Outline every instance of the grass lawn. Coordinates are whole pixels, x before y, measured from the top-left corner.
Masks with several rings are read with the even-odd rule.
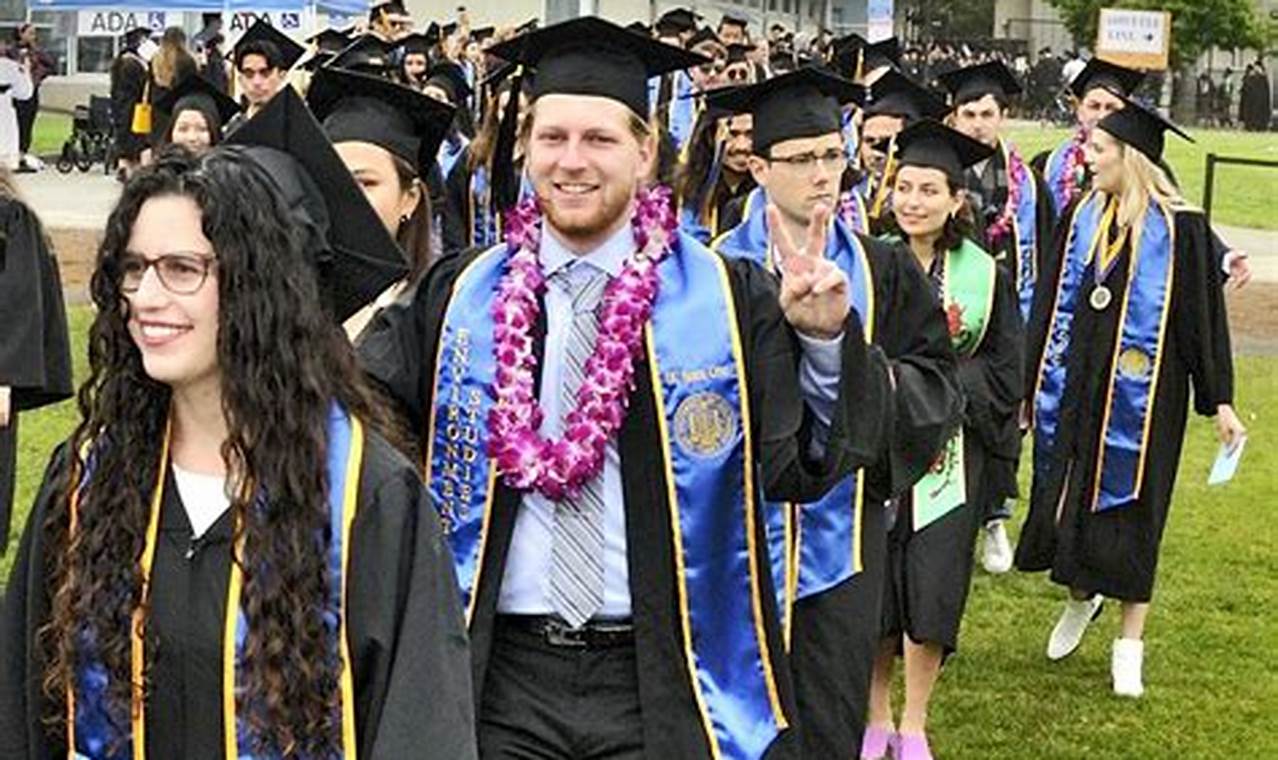
[[[1047,759],[1126,760],[1176,758],[1278,758],[1278,682],[1272,663],[1278,644],[1278,562],[1278,522],[1272,514],[1278,499],[1278,434],[1268,423],[1268,412],[1278,412],[1278,357],[1237,358],[1238,407],[1252,438],[1235,482],[1208,490],[1204,482],[1216,448],[1211,422],[1194,417],[1188,432],[1176,499],[1164,544],[1156,602],[1149,622],[1145,674],[1147,693],[1142,701],[1118,700],[1109,689],[1109,642],[1117,632],[1118,608],[1111,604],[1077,653],[1062,663],[1049,663],[1043,654],[1047,635],[1060,610],[1064,594],[1043,577],[1014,574],[995,578],[976,571],[959,653],[945,670],[932,705],[932,743],[939,757],[949,760],[1032,760]],[[30,505],[51,448],[68,434],[76,419],[71,403],[23,416],[17,501],[19,513]],[[78,375],[82,377],[88,310],[80,306],[71,312]],[[7,562],[0,564],[0,577],[7,576]]]
[[[43,110],[38,115],[33,129],[32,144],[33,152],[38,156],[56,155],[60,154],[64,142],[70,135],[72,131],[72,117],[68,114]]]
[[[1174,135],[1167,136],[1166,156],[1189,201],[1202,203],[1207,153],[1214,153],[1226,157],[1278,161],[1278,133],[1250,133],[1235,131],[1189,129],[1196,142],[1191,144]],[[1213,221],[1222,225],[1278,231],[1278,215],[1274,210],[1274,199],[1278,197],[1278,168],[1217,165],[1213,204]],[[1041,151],[1055,148],[1071,133],[1067,129],[1020,126],[1009,131],[1009,137],[1019,148],[1027,161]]]

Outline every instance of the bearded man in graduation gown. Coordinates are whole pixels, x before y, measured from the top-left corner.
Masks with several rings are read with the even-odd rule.
[[[752,171],[760,186],[747,200],[744,221],[713,243],[719,253],[781,271],[777,241],[808,236],[807,229],[823,234],[816,254],[838,265],[849,279],[852,307],[860,319],[866,340],[881,348],[890,362],[894,381],[889,404],[893,411],[890,439],[881,458],[845,478],[819,501],[774,504],[769,512],[769,540],[774,562],[774,585],[783,591],[777,605],[783,610],[798,705],[803,758],[851,757],[860,748],[868,703],[871,669],[880,638],[880,607],[885,581],[888,532],[885,501],[909,488],[929,467],[960,420],[962,404],[946,321],[928,280],[909,252],[857,233],[844,217],[832,213],[847,157],[840,129],[841,106],[861,101],[861,87],[815,68],[804,68],[760,84],[712,95],[711,106],[754,115]]]
[[[506,242],[488,250],[445,256],[410,297],[380,313],[360,345],[369,372],[401,406],[411,428],[424,434],[425,477],[449,532],[469,621],[482,757],[773,758],[790,756],[794,705],[769,563],[762,498],[814,501],[850,470],[877,462],[889,422],[890,368],[881,351],[865,342],[859,315],[849,309],[846,278],[832,262],[796,250],[782,286],[751,262],[724,260],[676,228],[665,190],[642,187],[656,159],[656,140],[647,127],[648,78],[703,60],[592,17],[545,28],[494,47],[494,54],[538,69],[525,131],[527,167],[537,197],[510,212]]]

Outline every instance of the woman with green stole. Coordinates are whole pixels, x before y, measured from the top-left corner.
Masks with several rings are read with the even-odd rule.
[[[129,182],[108,222],[91,285],[96,314],[90,333],[90,375],[78,394],[82,420],[49,464],[0,610],[0,757],[231,760],[238,758],[472,758],[476,756],[467,646],[449,550],[414,467],[388,444],[377,402],[363,379],[339,322],[404,272],[396,247],[295,93],[288,88],[222,146],[198,160],[179,151],[142,170]]]
[[[1051,570],[1052,581],[1068,586],[1072,595],[1049,640],[1047,654],[1054,661],[1074,652],[1106,596],[1122,602],[1122,634],[1113,644],[1111,671],[1116,694],[1133,697],[1142,696],[1143,630],[1184,436],[1192,379],[1194,411],[1214,417],[1221,442],[1236,446],[1245,433],[1232,407],[1233,384],[1229,334],[1217,257],[1211,255],[1210,234],[1203,212],[1189,207],[1159,166],[1167,130],[1189,137],[1154,112],[1130,101],[1098,122],[1086,154],[1094,185],[1064,216],[1051,269],[1039,279],[1027,340],[1027,388],[1033,392],[1034,474],[1030,510],[1017,550],[1016,565],[1024,571]]]
[[[892,748],[898,760],[928,760],[932,757],[925,731],[928,705],[945,657],[955,651],[972,570],[973,544],[982,517],[979,497],[992,463],[1006,456],[1002,422],[1021,404],[1023,331],[1013,285],[1006,272],[971,238],[972,228],[963,185],[964,169],[992,155],[992,148],[930,119],[914,123],[897,136],[897,170],[893,181],[893,221],[916,261],[932,280],[948,322],[951,345],[958,358],[958,373],[965,399],[963,421],[926,474],[895,503],[895,517],[890,529],[880,648],[874,667],[867,732],[862,747],[862,758],[882,758]],[[905,702],[900,724],[894,729],[890,694],[895,657],[905,655]]]

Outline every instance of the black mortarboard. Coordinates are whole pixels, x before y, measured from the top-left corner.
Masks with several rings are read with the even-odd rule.
[[[457,31],[459,27],[458,22],[448,22],[441,27],[442,35],[445,38],[453,36]]]
[[[438,36],[432,38],[429,34],[419,33],[415,32],[405,36],[397,41],[394,46],[395,50],[402,51],[402,55],[416,54],[428,55],[433,47],[438,43]]]
[[[280,31],[263,19],[259,19],[243,33],[233,48],[233,60],[237,68],[245,48],[249,43],[260,42],[270,43],[278,52],[280,56],[279,61],[269,61],[282,70],[288,71],[305,52],[305,48]]]
[[[707,62],[704,57],[634,33],[598,17],[585,16],[549,26],[503,42],[490,49],[492,55],[536,69],[532,94],[534,98],[553,93],[600,96],[619,101],[644,118],[649,114],[648,79],[653,76]]]
[[[942,118],[949,110],[945,103],[931,91],[895,70],[890,70],[869,88],[864,111],[866,116],[886,115],[902,117],[909,121],[924,118]]]
[[[467,80],[465,71],[459,64],[449,61],[443,61],[430,68],[427,75],[427,83],[436,85],[445,90],[449,95],[451,102],[455,105],[465,102],[472,95],[472,90]]]
[[[727,62],[728,64],[748,61],[748,54],[756,49],[756,45],[734,43],[727,46]]]
[[[409,15],[403,1],[404,0],[375,0],[370,4],[369,21],[376,20],[382,14],[387,14],[405,16]]]
[[[357,38],[335,55],[328,65],[332,67],[360,71],[365,73],[382,74],[391,67],[391,56],[392,44],[373,34],[366,34]]]
[[[858,79],[862,74],[862,53],[868,42],[860,35],[853,32],[845,36],[835,39],[832,43],[833,57],[832,62],[836,70],[840,75],[850,79]]]
[[[315,117],[291,87],[284,87],[261,111],[226,138],[223,144],[244,152],[264,169],[275,183],[294,221],[306,237],[306,253],[315,263],[326,304],[339,322],[348,318],[408,273],[407,261],[324,134]]]
[[[899,41],[895,36],[880,41],[866,44],[863,49],[864,63],[864,69],[868,71],[886,66],[894,68],[900,68],[901,55]]]
[[[155,101],[154,105],[157,110],[173,115],[185,109],[185,102],[199,100],[206,110],[217,115],[220,121],[218,126],[226,124],[241,108],[237,102],[218,89],[202,76],[195,74],[190,74],[177,83],[173,88]]]
[[[738,13],[731,11],[727,11],[722,14],[719,26],[721,27],[726,25],[735,26],[743,28],[747,28],[750,22],[748,18]]]
[[[665,13],[656,20],[655,28],[660,35],[677,34],[693,30],[701,16],[693,11],[686,8],[677,8]]]
[[[941,74],[938,78],[940,82],[951,94],[951,103],[956,106],[976,100],[988,95],[994,95],[999,98],[1011,97],[1022,93],[1023,89],[1012,72],[1001,61],[992,60],[988,62],[955,70]]]
[[[500,88],[519,68],[518,64],[507,62],[502,62],[497,66],[490,70],[486,75],[479,83],[480,88],[495,89]]]
[[[734,113],[750,112],[754,117],[753,150],[757,155],[766,155],[769,148],[776,143],[792,139],[818,136],[841,131],[841,105],[851,102],[862,102],[864,88],[816,67],[806,67],[753,85],[717,90],[707,95],[707,102]]]
[[[721,46],[725,45],[715,31],[708,26],[703,26],[687,41],[685,46],[689,51],[706,42],[712,42]]]
[[[638,34],[646,35],[650,34],[650,30],[647,24],[641,21],[634,21],[625,27],[627,30]]]
[[[1093,57],[1068,85],[1069,90],[1077,97],[1082,99],[1088,90],[1098,87],[1102,87],[1117,95],[1128,96],[1139,86],[1144,77],[1143,72],[1121,66]]]
[[[345,33],[329,27],[306,38],[306,42],[315,44],[319,52],[338,52],[350,43],[350,38]]]
[[[332,143],[351,141],[368,142],[384,148],[417,168],[419,175],[424,175],[435,157],[453,119],[455,109],[419,92],[382,78],[336,69],[321,69],[312,81],[307,96],[307,102]]]
[[[313,72],[322,67],[326,66],[336,57],[336,53],[318,51],[304,60],[297,67],[304,71]]]
[[[535,30],[539,27],[540,21],[538,17],[534,17],[519,26],[514,30],[515,35],[523,35]]]
[[[1195,142],[1185,131],[1156,112],[1129,98],[1125,98],[1125,108],[1110,113],[1098,122],[1097,128],[1105,131],[1123,143],[1134,148],[1156,163],[1161,161],[1165,145],[1165,132],[1171,131],[1190,142]]]
[[[473,41],[481,43],[494,36],[496,29],[494,26],[487,26],[472,30],[471,34],[471,38]]]
[[[993,148],[932,119],[922,119],[905,128],[895,139],[897,150],[896,159],[899,166],[918,166],[938,169],[945,172],[956,183],[961,184],[965,169],[993,155]]]

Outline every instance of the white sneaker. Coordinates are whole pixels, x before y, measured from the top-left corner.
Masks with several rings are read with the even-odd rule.
[[[1004,520],[996,520],[987,524],[984,529],[983,556],[983,568],[990,574],[1004,574],[1011,569],[1013,562],[1013,553],[1007,533]]]
[[[1119,696],[1138,698],[1142,696],[1144,691],[1142,680],[1143,641],[1121,638],[1113,642],[1112,664],[1111,668],[1114,693]]]
[[[1059,660],[1073,653],[1077,648],[1090,623],[1099,615],[1103,602],[1101,595],[1096,595],[1091,598],[1079,601],[1071,598],[1066,603],[1064,611],[1051,633],[1047,649],[1047,657],[1052,660]]]

